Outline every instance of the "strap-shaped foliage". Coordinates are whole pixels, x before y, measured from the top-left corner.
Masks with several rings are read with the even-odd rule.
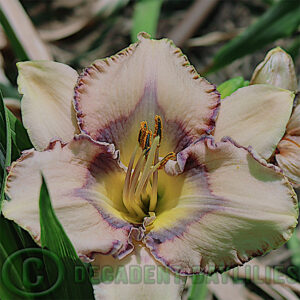
[[[41,187],[39,204],[40,210],[41,240],[42,246],[48,249],[55,254],[59,258],[59,262],[55,266],[44,260],[49,279],[53,276],[61,276],[60,272],[64,272],[62,282],[53,292],[53,297],[56,299],[94,299],[93,290],[88,273],[80,259],[79,259],[73,246],[56,216],[51,204],[49,193],[45,181],[44,176]],[[76,277],[76,272],[80,272],[80,278]]]
[[[280,38],[287,37],[296,31],[300,23],[300,6],[298,0],[280,0],[275,4],[261,17],[253,24],[246,29],[245,31],[221,48],[214,58],[212,66],[208,71],[209,73],[217,70],[223,67],[237,59],[255,51],[272,42]]]

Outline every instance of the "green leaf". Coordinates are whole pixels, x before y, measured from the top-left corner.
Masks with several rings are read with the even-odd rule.
[[[9,266],[10,272],[10,276],[6,276],[3,272],[3,265],[11,255],[15,253],[19,250],[24,248],[25,245],[29,247],[36,247],[34,243],[28,234],[28,233],[22,230],[15,224],[13,222],[6,219],[1,215],[0,218],[0,228],[1,232],[0,239],[0,269],[1,273],[0,280],[0,299],[5,300],[16,299],[32,299],[32,297],[26,295],[20,296],[15,293],[5,285],[4,281],[5,277],[8,281],[9,280],[13,279],[14,284],[17,288],[21,290],[25,290],[22,280],[22,268],[23,262],[27,255],[18,256]]]
[[[190,289],[190,293],[188,297],[188,300],[204,300],[206,299],[207,291],[208,291],[207,284],[206,276],[202,274],[198,274],[200,275],[193,275],[192,281],[192,285]]]
[[[300,23],[300,6],[298,0],[281,0],[276,3],[262,16],[253,24],[248,27],[245,31],[221,48],[214,58],[213,63],[210,67],[207,73],[215,71],[223,67],[237,59],[255,51],[272,42],[280,38],[287,37],[296,31]]]
[[[33,146],[30,140],[26,130],[21,122],[7,109],[7,113],[11,130],[12,146],[12,161],[16,160],[20,155],[23,150],[25,150],[33,148]]]
[[[47,187],[43,176],[43,180],[40,192],[40,198],[39,202],[40,212],[41,238],[41,244],[59,257],[61,264],[55,267],[61,267],[65,270],[63,280],[60,286],[52,293],[56,294],[52,296],[56,299],[94,299],[93,290],[88,273],[84,265],[78,257],[74,248],[71,242],[64,231],[62,226],[56,216],[52,207]],[[47,271],[50,278],[53,273],[58,271],[53,269],[50,265]],[[80,277],[79,279],[75,276],[78,275],[78,270],[80,270]],[[47,263],[45,260],[46,267],[47,269]]]
[[[30,140],[26,130],[23,125],[4,105],[2,96],[0,94],[0,128],[3,128],[0,133],[0,157],[1,173],[0,177],[1,183],[1,193],[2,197],[0,198],[2,201],[4,183],[3,179],[6,175],[6,169],[11,163],[11,161],[14,161],[20,157],[22,151],[33,148],[33,146]],[[4,156],[4,149],[6,154]]]
[[[35,299],[34,294],[34,290],[24,285],[23,269],[24,263],[28,258],[32,258],[32,249],[40,250],[29,234],[13,222],[0,215],[0,232],[1,230],[0,240],[0,300],[23,299]],[[40,287],[43,290],[47,290],[48,286],[47,281],[47,274],[42,272],[40,269],[31,269],[31,276],[33,283],[38,276],[41,276],[45,279],[43,283]],[[14,288],[20,292],[16,294],[15,290],[7,286],[7,282],[12,283]],[[4,271],[3,266],[7,264],[8,273]],[[46,299],[40,297],[38,299]],[[13,260],[10,259],[14,256]],[[32,295],[27,293],[33,293]]]
[[[132,42],[136,42],[138,33],[143,31],[149,33],[154,39],[156,36],[156,32],[161,6],[164,0],[139,0],[135,5],[134,9],[133,18],[133,23],[131,33],[131,38]]]
[[[4,190],[6,178],[6,168],[10,165],[11,161],[11,137],[10,122],[9,122],[7,110],[4,104],[1,92],[0,93],[0,128],[3,128],[0,132],[0,159],[1,169],[0,180],[1,184],[0,195],[0,210],[1,212],[1,207],[4,196]]]
[[[21,97],[16,88],[10,84],[9,83],[5,83],[5,84],[0,82],[0,88],[3,94],[4,99],[5,98],[9,98],[20,99]]]
[[[245,81],[243,77],[239,76],[228,80],[224,82],[217,87],[217,89],[221,95],[221,99],[222,99],[230,95],[238,89],[249,85],[249,81]]]

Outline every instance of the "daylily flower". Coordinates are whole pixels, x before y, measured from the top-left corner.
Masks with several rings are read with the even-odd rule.
[[[283,134],[291,112],[294,94],[289,91],[266,85],[246,87],[224,100],[216,127],[220,98],[214,86],[198,75],[181,51],[168,39],[152,40],[145,34],[139,34],[139,41],[111,57],[96,61],[79,76],[68,66],[52,62],[25,62],[19,64],[19,88],[22,95],[22,118],[36,150],[28,150],[11,166],[7,181],[6,192],[9,199],[2,204],[4,215],[26,229],[38,243],[40,235],[38,200],[41,181],[40,170],[44,174],[56,214],[81,258],[96,258],[93,264],[111,265],[114,270],[123,264],[127,271],[132,265],[165,266],[174,279],[174,273],[185,276],[203,272],[208,274],[237,266],[280,246],[289,239],[297,222],[298,212],[296,195],[288,181],[277,167],[268,163],[255,152],[238,144],[243,139],[250,145],[254,144],[259,154],[266,157],[272,154]],[[114,279],[112,284],[101,283],[94,291],[99,299],[179,299],[184,285],[151,283],[113,285]],[[246,120],[237,127],[229,122],[232,118]],[[225,129],[230,129],[236,141],[224,136]],[[238,104],[237,97],[243,97],[243,105]],[[271,115],[261,110],[268,107]],[[210,134],[215,130],[216,142]]]
[[[297,91],[297,83],[295,70],[292,58],[284,51],[278,47],[269,51],[269,52],[263,62],[256,67],[251,80],[251,84],[263,84],[267,83],[280,88],[288,89],[292,91]],[[277,147],[278,151],[275,156],[276,161],[286,176],[287,176],[294,187],[299,188],[300,186],[300,107],[299,103],[295,103],[295,107],[291,117],[287,125],[286,132],[284,136]],[[299,99],[295,101],[299,101]]]

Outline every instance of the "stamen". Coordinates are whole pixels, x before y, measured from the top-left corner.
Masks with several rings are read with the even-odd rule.
[[[141,222],[149,214],[149,220],[155,220],[155,211],[157,204],[158,174],[158,170],[164,167],[168,160],[176,158],[176,154],[173,152],[168,153],[164,158],[159,161],[159,150],[162,137],[162,120],[160,116],[156,115],[155,118],[155,128],[154,133],[148,129],[148,125],[146,121],[140,122],[140,129],[138,137],[138,141],[139,145],[143,150],[138,159],[134,168],[134,164],[138,147],[136,147],[132,155],[128,166],[124,184],[123,195],[123,203],[129,214],[127,218],[134,219],[137,223]],[[152,221],[147,225],[151,226]]]
[[[143,133],[142,129],[140,129],[138,137],[138,142],[141,146],[142,137]]]
[[[155,118],[155,130],[153,136],[154,139],[157,135],[158,136],[160,137],[159,144],[160,145],[163,135],[162,137],[162,121],[160,116],[156,115]]]
[[[159,142],[159,137],[156,137],[153,142],[152,146],[148,155],[147,161],[146,162],[145,167],[140,180],[137,187],[135,194],[136,197],[140,195],[143,187],[148,177],[151,170],[151,166],[153,163],[153,161],[156,149]]]
[[[142,152],[139,158],[133,173],[131,179],[131,183],[128,197],[132,204],[133,202],[135,206],[137,205],[141,207],[145,207],[144,206],[142,202],[139,198],[135,199],[135,187],[136,187],[141,171],[142,173],[146,162],[145,155],[146,152],[148,152],[148,150],[146,150]]]
[[[139,217],[144,218],[146,215],[142,208],[143,205],[141,201],[141,204],[137,203],[134,200],[133,202],[132,200],[131,205],[135,212]]]
[[[158,170],[155,170],[153,174],[152,191],[150,200],[149,211],[152,212],[155,210],[157,203],[157,197],[158,179]],[[158,163],[159,153],[159,146],[158,146],[155,153],[154,161],[154,165],[156,165]],[[160,139],[161,141],[161,138]]]
[[[132,169],[138,147],[137,145],[132,155],[128,166],[124,184],[123,195],[123,201],[124,205],[129,212],[130,213],[134,213],[134,210],[131,208],[130,203],[128,196],[130,187],[130,181],[131,177]]]
[[[140,129],[138,139],[139,144],[144,151],[145,148],[145,138],[148,131],[148,126],[146,121],[142,121],[140,124]]]
[[[134,189],[137,183],[140,173],[143,169],[145,165],[146,161],[144,157],[144,155],[146,151],[143,151],[139,158],[133,173],[131,181],[131,186],[129,196],[130,197],[134,195]]]
[[[132,175],[131,176],[134,160],[136,153],[133,154],[129,163],[129,165],[127,171],[125,180],[125,184],[123,192],[123,201],[124,205],[128,211],[128,212],[138,216],[142,218],[146,215],[142,208],[143,204],[140,200],[140,202],[133,201],[134,197],[134,190],[141,171],[142,170],[145,163],[145,160],[144,155],[146,151],[143,151],[139,158],[135,168]]]
[[[144,143],[143,144],[144,147],[143,150],[146,149],[150,148],[151,146],[152,131],[150,130],[148,130],[146,134]]]
[[[162,169],[169,160],[175,160],[176,158],[176,154],[173,152],[171,152],[167,154],[160,162],[159,170],[160,169]]]

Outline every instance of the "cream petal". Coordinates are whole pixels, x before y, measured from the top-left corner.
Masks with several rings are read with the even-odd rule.
[[[263,254],[280,246],[289,239],[297,223],[298,211],[298,205],[296,196],[291,186],[278,168],[259,159],[249,150],[235,144],[229,138],[219,143],[214,143],[212,138],[207,137],[190,146],[177,155],[177,170],[184,172],[180,175],[183,181],[179,198],[173,203],[173,207],[166,210],[158,211],[150,232],[146,235],[144,242],[154,256],[163,264],[172,270],[187,275],[200,272],[209,273],[225,270],[243,264],[255,256]]]
[[[170,151],[178,152],[205,132],[212,131],[219,104],[219,95],[214,86],[198,75],[180,49],[176,48],[171,41],[166,39],[158,40],[151,40],[144,34],[140,34],[138,43],[132,45],[113,56],[102,60],[98,60],[82,74],[75,90],[75,105],[81,130],[89,135],[94,139],[115,144],[117,149],[121,150],[122,161],[128,161],[137,141],[141,121],[145,120],[149,123],[150,129],[154,127],[154,115],[161,115],[164,126],[163,134],[164,138],[161,148],[161,155]]]
[[[31,150],[26,151],[17,162],[12,165],[7,178],[6,193],[8,199],[3,204],[3,213],[6,218],[13,220],[31,234],[38,244],[40,240],[40,230],[38,200],[41,183],[41,171],[47,183],[53,207],[57,216],[79,255],[89,256],[95,253],[110,253],[116,255],[122,255],[131,251],[130,235],[134,233],[131,225],[122,219],[119,204],[114,198],[122,191],[124,172],[119,166],[113,145],[96,143],[86,136],[76,136],[67,146],[56,141],[51,143],[48,149],[42,152]],[[112,189],[112,182],[114,182],[114,189]]]
[[[295,135],[300,136],[300,104],[298,104],[295,108],[289,121],[287,127],[287,134],[291,135]]]
[[[297,91],[297,83],[295,70],[293,62],[291,56],[279,47],[277,47],[268,52],[263,62],[260,63],[256,68],[253,74],[250,84],[269,84],[281,88],[293,91]]]
[[[77,72],[69,66],[60,63],[49,61],[29,61],[27,62],[21,62],[17,64],[19,72],[18,81],[19,92],[23,95],[21,106],[23,123],[28,132],[30,139],[37,150],[42,150],[46,148],[51,140],[60,139],[64,142],[68,142],[73,138],[74,134],[79,132],[72,101],[74,93],[74,89],[78,76]]]
[[[133,253],[121,260],[114,259],[112,256],[97,255],[94,262],[92,263],[95,275],[93,280],[98,282],[101,276],[104,282],[94,285],[94,292],[96,300],[144,300],[162,299],[169,300],[180,300],[185,283],[185,277],[177,276],[170,272],[156,261],[145,247],[139,245],[135,245],[135,249]]]
[[[269,159],[275,150],[278,143],[285,133],[287,123],[290,117],[293,105],[294,93],[276,87],[260,84],[262,85],[255,85],[242,88],[223,100],[221,106],[219,115],[216,124],[214,135],[217,141],[220,141],[222,137],[227,136],[231,137],[240,144],[246,147],[250,146],[265,159]]]
[[[292,136],[286,135],[281,141],[278,145],[278,149],[279,153],[276,156],[276,160],[278,164],[293,185],[295,187],[300,188],[300,136]]]

